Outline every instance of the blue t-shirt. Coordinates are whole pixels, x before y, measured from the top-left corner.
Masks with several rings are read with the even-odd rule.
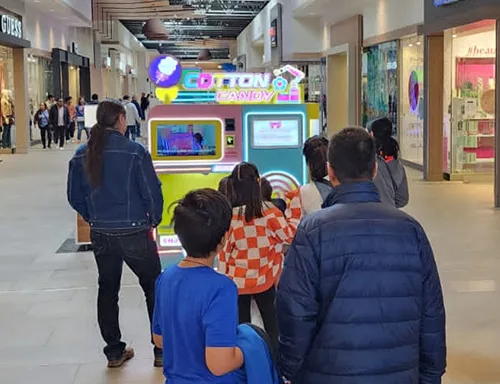
[[[238,295],[236,286],[230,279],[208,267],[182,268],[176,265],[169,268],[159,277],[156,286],[156,298],[152,332],[163,337],[163,349],[164,373],[169,384],[206,383],[228,384],[236,381],[233,373],[220,377],[214,376],[206,367],[205,352],[205,347],[235,347],[237,343],[238,312],[237,307]]]

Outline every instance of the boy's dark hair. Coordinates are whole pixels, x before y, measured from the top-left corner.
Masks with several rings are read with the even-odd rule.
[[[376,149],[378,154],[382,156],[389,156],[393,157],[397,159],[399,152],[399,145],[397,141],[392,137],[393,129],[393,123],[388,118],[384,117],[383,118],[379,118],[371,122],[368,127],[369,131],[372,133],[376,143]]]
[[[332,136],[328,150],[328,161],[334,172],[339,182],[343,184],[352,182],[372,180],[376,164],[376,151],[375,142],[368,132],[364,129],[355,127],[349,127]]]
[[[124,101],[126,101],[130,100],[130,96],[126,95],[124,95],[123,98]]]
[[[98,97],[99,98],[97,94],[93,93],[95,94],[92,94],[91,99],[93,101],[98,101]]]
[[[303,154],[305,158],[308,165],[312,180],[317,182],[323,180],[327,175],[327,164],[328,141],[326,138],[319,136],[313,136],[307,140],[304,144],[303,150]]]
[[[180,241],[188,256],[201,259],[210,257],[213,252],[215,252],[229,229],[232,217],[232,208],[227,198],[221,193],[212,189],[198,189],[190,192],[182,199],[177,204],[174,210],[173,219],[174,230]]]
[[[66,98],[65,96],[64,102],[67,103],[70,101],[72,101],[72,97],[71,96],[67,96]]]
[[[273,189],[271,184],[268,179],[264,178],[261,178],[261,190],[262,196],[265,201],[271,201],[272,199]]]
[[[263,217],[262,205],[263,201],[261,193],[260,178],[259,171],[255,165],[247,162],[242,162],[234,168],[230,177],[231,194],[233,207],[238,207],[245,206],[244,215],[247,222],[257,218]],[[240,209],[239,215],[243,217],[243,209]]]

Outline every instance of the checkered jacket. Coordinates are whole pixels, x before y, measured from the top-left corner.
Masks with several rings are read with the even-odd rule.
[[[228,239],[225,246],[219,255],[219,272],[224,273],[234,281],[238,288],[239,294],[256,294],[266,291],[275,284],[277,278],[281,272],[282,266],[284,245],[291,243],[295,232],[278,208],[271,204],[264,203],[263,210],[263,217],[254,219],[249,222],[245,221],[244,214],[240,216],[240,207],[234,208],[232,221],[228,234]]]

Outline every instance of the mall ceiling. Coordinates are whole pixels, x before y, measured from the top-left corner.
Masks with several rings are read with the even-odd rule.
[[[121,21],[127,29],[131,31],[144,46],[149,49],[156,49],[162,53],[174,55],[183,60],[196,60],[201,49],[209,49],[214,60],[225,60],[229,58],[230,47],[240,33],[267,4],[268,0],[166,0],[162,1],[146,0],[96,0],[102,19],[110,18]],[[144,34],[144,25],[150,19],[160,19],[165,27],[168,34],[168,38],[159,35],[154,38],[148,37]]]

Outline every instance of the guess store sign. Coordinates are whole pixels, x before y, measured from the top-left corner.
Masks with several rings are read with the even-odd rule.
[[[0,15],[0,29],[3,34],[11,36],[19,39],[23,39],[22,21],[17,18],[13,16],[7,15]]]

